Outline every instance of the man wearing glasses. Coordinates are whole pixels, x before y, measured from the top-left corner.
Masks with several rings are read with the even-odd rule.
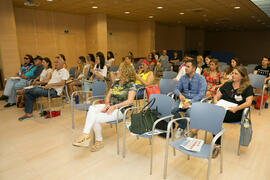
[[[180,117],[179,112],[184,112],[186,117],[190,117],[190,108],[192,104],[199,101],[205,97],[206,89],[207,91],[206,81],[204,77],[197,73],[194,72],[196,72],[197,64],[196,60],[192,59],[191,60],[187,60],[186,63],[185,69],[186,73],[184,76],[182,76],[178,82],[174,91],[174,94],[179,97],[179,107],[176,108],[172,110],[172,112],[175,116],[175,118],[179,118]],[[179,128],[184,129],[186,128],[187,122],[182,120],[178,122],[179,126],[178,127],[178,131],[175,136],[179,136],[180,132]],[[197,135],[194,132],[193,136]]]

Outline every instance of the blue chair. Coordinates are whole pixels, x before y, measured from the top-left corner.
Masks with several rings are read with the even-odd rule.
[[[111,72],[117,72],[119,67],[120,66],[111,66],[110,69]]]
[[[156,99],[155,102],[151,108],[151,109],[155,109],[157,108],[159,113],[161,113],[161,114],[158,120],[156,120],[154,124],[151,132],[149,132],[139,135],[140,134],[135,135],[138,137],[147,138],[151,140],[151,155],[150,170],[150,174],[152,174],[153,151],[154,140],[154,136],[163,133],[167,132],[163,130],[157,130],[156,127],[157,124],[162,121],[170,121],[168,120],[172,119],[173,115],[171,115],[171,108],[174,102],[172,98],[163,94],[151,94],[149,100],[150,101],[154,98]],[[128,111],[133,111],[140,107],[133,107],[128,109],[124,112],[123,127],[123,150],[122,155],[124,159],[126,155],[126,130],[129,130],[129,124],[127,121],[127,115]],[[174,137],[173,134],[172,137]]]
[[[261,94],[257,93],[253,94],[256,96],[262,96],[260,106],[259,115],[261,115],[261,111],[263,104],[263,99],[264,93],[266,86],[264,82],[266,77],[262,75],[258,75],[250,74],[248,75],[252,86],[254,88],[262,90],[262,93]]]
[[[89,91],[76,91],[72,93],[71,98],[71,103],[72,121],[72,129],[76,128],[75,127],[74,118],[74,109],[76,109],[80,111],[85,111],[87,112],[90,106],[98,100],[103,100],[105,96],[105,92],[107,87],[106,83],[103,81],[95,81],[93,82],[92,91],[92,95],[89,99],[88,97],[89,102],[93,102],[88,104],[87,103],[75,104],[74,99],[75,96],[80,94],[81,93],[89,93]]]
[[[71,78],[75,78],[76,67],[71,67],[69,71],[70,76]]]
[[[168,150],[169,145],[175,149],[184,153],[188,155],[188,159],[190,155],[191,156],[208,159],[208,168],[207,179],[209,179],[210,168],[212,157],[212,152],[214,148],[216,140],[221,136],[221,152],[220,156],[221,160],[220,167],[220,171],[222,174],[223,164],[223,151],[222,136],[226,129],[222,127],[222,124],[226,113],[225,109],[216,105],[207,103],[201,103],[199,102],[192,104],[190,118],[180,118],[174,119],[170,121],[167,128],[166,145],[165,151],[164,172],[164,179],[166,178],[167,172]],[[201,129],[217,135],[212,140],[211,144],[204,144],[202,147],[200,152],[196,152],[188,151],[179,146],[187,139],[185,138],[179,139],[170,143],[169,142],[169,134],[171,129],[172,123],[176,121],[182,119],[187,119],[190,123],[190,128],[195,129]]]
[[[162,79],[164,78],[160,79],[159,84],[160,93],[163,94],[167,94],[173,92],[177,84],[177,81],[170,79]]]
[[[164,71],[163,73],[163,77],[161,78],[166,79],[174,79],[177,75],[177,73],[173,71]]]

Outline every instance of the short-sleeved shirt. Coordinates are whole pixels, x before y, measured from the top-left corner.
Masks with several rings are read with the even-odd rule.
[[[95,64],[94,69],[94,71],[101,75],[105,77],[107,76],[107,68],[104,64],[104,66],[102,70],[100,67],[98,69],[97,64]]]
[[[128,95],[129,91],[135,91],[136,93],[136,87],[134,82],[129,82],[125,84],[122,85],[118,82],[120,82],[120,80],[116,80],[111,87],[111,89],[110,104],[113,105],[118,104],[127,100],[128,99]]]
[[[43,70],[40,75],[40,81],[44,81],[46,78],[48,73],[52,73],[54,71],[50,68],[46,69],[43,69]]]
[[[262,65],[259,65],[255,67],[255,70],[257,70],[257,74],[259,75],[263,75],[264,76],[269,77],[270,71],[270,67],[268,66],[267,68],[263,68]]]
[[[237,90],[239,89],[235,89],[234,90],[233,85],[231,81],[230,82],[226,82],[220,89],[220,91],[222,95],[221,99],[223,99],[230,102],[235,103],[239,105],[240,105],[246,102],[246,98],[253,95],[253,89],[251,85],[250,85],[240,94],[237,93]],[[238,111],[234,114],[239,114],[240,118],[242,114],[243,109],[239,111]]]
[[[63,69],[57,70],[55,69],[52,74],[52,76],[49,82],[48,83],[48,84],[57,83],[61,82],[62,80],[66,80],[65,81],[69,79],[69,73],[65,68],[61,68]],[[61,94],[64,86],[53,86],[52,88],[56,90],[58,97]]]

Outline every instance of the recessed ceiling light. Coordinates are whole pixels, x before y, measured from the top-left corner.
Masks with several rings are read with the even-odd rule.
[[[98,6],[92,6],[93,10],[94,9],[98,8]]]
[[[163,7],[162,6],[158,6],[157,9],[163,9]]]
[[[240,7],[239,6],[235,6],[234,9],[240,9]]]
[[[48,2],[52,2],[54,0],[47,0]]]
[[[149,18],[153,18],[153,16],[149,16]]]
[[[186,13],[181,12],[178,14],[183,15]]]
[[[123,12],[126,14],[130,14],[130,12],[128,11]]]

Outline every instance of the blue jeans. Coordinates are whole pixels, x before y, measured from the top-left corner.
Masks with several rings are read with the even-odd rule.
[[[144,97],[144,94],[145,88],[141,88],[143,89],[140,89],[137,93],[135,97],[136,100],[141,99],[145,98]],[[140,85],[136,85],[136,89],[138,89],[144,86]]]
[[[30,81],[25,79],[21,79],[17,80],[19,79],[14,80],[12,79],[8,79],[6,85],[4,92],[4,96],[5,95],[9,97],[8,99],[8,103],[15,103],[15,100],[16,90],[19,90],[25,87],[30,85]]]
[[[171,112],[174,116],[173,118],[181,118],[180,114],[179,113],[179,112],[183,112],[185,113],[185,117],[190,117],[190,108],[186,109],[183,109],[179,108],[179,105],[180,101],[178,100],[175,102],[178,103],[178,106],[175,106],[175,108],[173,108]],[[179,120],[175,121],[178,123],[178,128],[185,129],[187,126],[187,120],[183,119],[185,120]]]
[[[50,91],[50,97],[57,97],[57,92],[53,89],[46,89],[39,87],[35,87],[31,89],[27,89],[24,91],[25,97],[25,113],[30,114],[32,114],[33,108],[33,103],[36,98],[41,97],[48,97],[48,91]]]

